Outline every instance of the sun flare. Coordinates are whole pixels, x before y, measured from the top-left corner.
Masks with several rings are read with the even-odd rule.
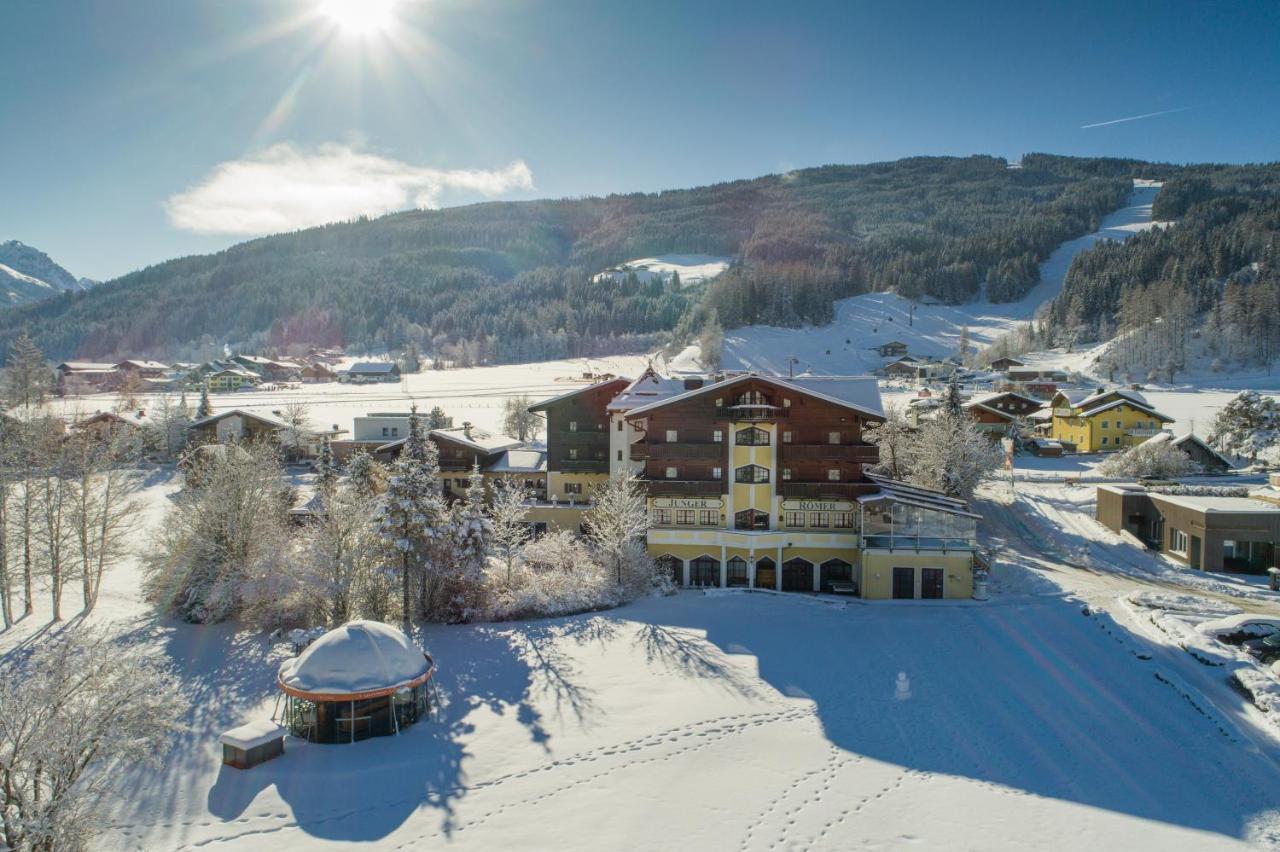
[[[318,10],[321,16],[342,33],[359,36],[367,36],[385,32],[396,24],[396,10],[399,0],[318,0]]]

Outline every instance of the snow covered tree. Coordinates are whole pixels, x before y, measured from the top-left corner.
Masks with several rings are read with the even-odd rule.
[[[145,645],[120,643],[95,630],[78,627],[41,642],[30,655],[9,654],[0,665],[0,842],[5,849],[73,852],[94,848],[94,839],[105,823],[103,804],[122,769],[159,765],[181,723],[188,699],[170,670]]]
[[[699,361],[706,370],[718,370],[721,365],[723,350],[724,332],[719,321],[717,312],[713,309],[698,338],[699,354]]]
[[[885,422],[869,424],[864,436],[879,449],[879,468],[885,471],[889,477],[895,480],[902,480],[907,474],[911,446],[914,442],[914,431],[907,421],[900,407],[891,404],[884,407]]]
[[[362,591],[379,584],[374,575],[378,541],[375,530],[366,521],[374,509],[371,496],[362,494],[351,484],[336,488],[326,499],[325,512],[303,531],[299,562],[302,567],[298,593],[303,599],[303,608],[313,624],[335,627],[358,616],[379,619],[384,615],[381,602],[362,599]]]
[[[5,379],[6,398],[10,407],[28,407],[42,404],[49,390],[51,376],[45,357],[25,328],[12,343],[6,362]]]
[[[536,440],[541,430],[543,422],[541,417],[529,410],[529,406],[533,404],[531,399],[526,393],[515,397],[508,398],[504,403],[504,431],[509,435],[516,437],[522,442],[527,442]]]
[[[309,406],[305,402],[293,401],[286,405],[282,417],[285,427],[278,432],[281,450],[285,458],[292,460],[302,458],[306,453],[306,444],[311,431]]]
[[[414,611],[411,593],[416,579],[419,585],[419,609],[424,611],[428,604],[431,554],[439,536],[446,511],[440,492],[438,478],[438,462],[434,443],[423,438],[420,419],[415,408],[410,416],[410,433],[400,455],[391,466],[376,518],[383,549],[386,570],[398,579],[401,590],[401,619],[407,631],[411,625]]]
[[[502,559],[506,567],[506,580],[510,582],[515,559],[530,537],[531,529],[527,519],[532,492],[523,482],[509,475],[497,485],[490,510],[492,529],[490,539],[495,554]]]
[[[128,555],[130,540],[138,525],[138,515],[134,497],[138,490],[137,472],[118,463],[121,454],[114,445],[130,440],[126,432],[118,432],[101,438],[93,433],[76,434],[67,444],[70,460],[68,472],[69,523],[72,531],[74,558],[81,585],[84,612],[90,612],[96,604],[105,573]]]
[[[338,478],[336,469],[334,465],[333,454],[330,438],[326,436],[323,440],[317,462],[316,469],[315,485],[318,492],[326,501],[332,496],[337,486]]]
[[[584,515],[583,524],[588,536],[600,552],[614,567],[618,585],[623,583],[623,569],[630,545],[644,537],[649,527],[649,517],[645,490],[631,473],[616,472],[591,495],[591,506]]]
[[[481,610],[485,576],[484,569],[487,558],[489,541],[493,528],[485,506],[485,484],[479,466],[475,463],[470,474],[465,499],[455,503],[451,510],[447,525],[447,538],[441,540],[441,547],[433,556],[433,564],[436,570],[438,588],[436,597],[440,602],[438,617],[449,623],[469,621]]]
[[[1215,417],[1208,441],[1222,451],[1239,456],[1246,456],[1254,463],[1262,452],[1274,446],[1280,438],[1280,410],[1274,398],[1261,396],[1255,391],[1247,390],[1239,393],[1224,406]]]
[[[1107,458],[1098,469],[1103,475],[1111,477],[1133,477],[1173,478],[1197,472],[1201,469],[1188,455],[1166,438],[1158,436]]]
[[[255,577],[266,576],[287,551],[287,512],[293,499],[283,480],[275,448],[267,442],[255,442],[213,446],[200,489],[186,488],[177,498],[162,523],[144,566],[143,594],[162,612],[196,623],[218,622],[240,614],[245,584]]]
[[[385,480],[386,468],[363,449],[356,451],[351,457],[347,466],[347,470],[349,481],[356,492],[364,496],[371,496],[378,493],[382,490]]]
[[[941,411],[946,414],[955,417],[959,417],[964,416],[963,404],[963,400],[958,382],[953,378],[948,383],[942,397],[942,406]]]
[[[199,399],[195,415],[196,420],[200,420],[212,416],[213,410],[209,396],[208,384],[205,383],[201,386]]]
[[[910,481],[919,485],[940,490],[953,497],[968,500],[981,480],[995,469],[1001,460],[1001,454],[995,444],[979,431],[974,421],[967,414],[953,415],[945,406],[918,430],[911,455]]]

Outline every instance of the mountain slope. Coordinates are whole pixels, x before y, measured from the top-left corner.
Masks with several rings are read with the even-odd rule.
[[[89,289],[95,282],[88,279],[78,279],[39,250],[15,240],[0,243],[0,305],[18,305],[41,301],[62,292],[76,292]]]
[[[1127,161],[1028,155],[1018,170],[996,157],[918,158],[861,166],[830,166],[686,190],[581,199],[490,204],[396,214],[253,240],[216,254],[168,261],[79,293],[67,294],[0,316],[0,345],[25,325],[50,356],[193,355],[229,344],[286,347],[310,343],[383,348],[413,343],[425,350],[467,361],[516,361],[641,349],[660,343],[674,328],[688,334],[717,311],[726,325],[764,317],[791,326],[830,320],[835,299],[892,288],[908,296],[960,303],[986,292],[1014,300],[1036,283],[1036,268],[1061,241],[1092,231],[1103,215],[1121,205],[1133,175],[1161,176],[1172,168]],[[592,280],[597,273],[627,261],[673,254],[732,257],[730,269],[707,284],[673,287],[661,276]]]

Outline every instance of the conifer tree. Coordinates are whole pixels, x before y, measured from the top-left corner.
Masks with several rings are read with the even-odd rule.
[[[209,397],[208,384],[206,383],[201,386],[201,390],[198,405],[196,411],[196,419],[199,420],[212,416],[213,412],[212,406]]]
[[[25,328],[13,342],[6,365],[7,394],[10,407],[26,407],[43,403],[50,383],[50,376],[45,357]]]

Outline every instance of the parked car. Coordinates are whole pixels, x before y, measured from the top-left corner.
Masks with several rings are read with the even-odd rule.
[[[1265,636],[1245,641],[1241,646],[1252,656],[1264,664],[1280,658],[1280,633],[1271,633]]]

